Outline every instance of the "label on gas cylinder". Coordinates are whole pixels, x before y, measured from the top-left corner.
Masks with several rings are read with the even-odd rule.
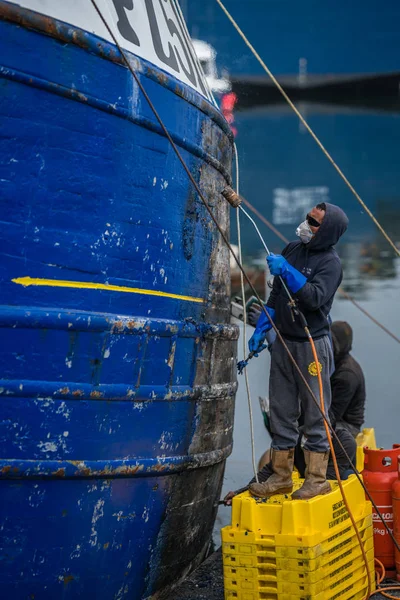
[[[382,517],[386,523],[391,532],[393,532],[393,509],[392,505],[385,505],[381,506],[377,506]],[[380,517],[375,511],[372,516],[374,527],[374,535],[379,535],[384,536],[389,534],[384,526]]]

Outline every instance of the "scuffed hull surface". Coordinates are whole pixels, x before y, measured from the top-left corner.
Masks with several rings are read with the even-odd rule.
[[[0,350],[0,587],[2,598],[53,600],[61,599],[138,600],[158,595],[200,563],[208,547],[222,481],[225,460],[231,450],[234,403],[237,330],[229,324],[229,259],[209,216],[193,192],[185,174],[127,71],[105,43],[96,42],[59,24],[48,31],[37,21],[19,26],[0,2],[2,53],[0,60],[0,161],[2,228],[0,268],[1,289],[0,322],[2,344]],[[138,59],[136,64],[142,80],[225,231],[229,234],[229,210],[219,194],[229,179],[232,147],[228,129],[215,109],[196,93]]]

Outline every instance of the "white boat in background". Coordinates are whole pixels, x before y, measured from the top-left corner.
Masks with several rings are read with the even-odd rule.
[[[225,76],[219,77],[216,64],[216,50],[209,44],[201,40],[192,40],[195,52],[198,58],[204,73],[208,85],[212,92],[218,96],[220,94],[224,94],[231,91],[231,84],[229,79]]]
[[[194,39],[192,42],[206,81],[214,99],[215,104],[219,108],[229,125],[235,138],[238,132],[235,126],[234,108],[237,102],[237,97],[236,93],[232,91],[232,86],[230,80],[225,73],[219,78],[216,63],[216,50],[209,44],[201,40]]]

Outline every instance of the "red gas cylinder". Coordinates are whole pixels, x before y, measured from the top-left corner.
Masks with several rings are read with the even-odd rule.
[[[372,497],[389,528],[393,531],[392,486],[398,475],[398,458],[400,455],[400,444],[395,444],[391,450],[375,450],[364,448],[364,469],[362,473],[365,485]],[[373,515],[374,537],[374,545],[375,557],[381,561],[389,575],[394,575],[395,566],[394,545],[391,538],[378,515],[374,511]]]
[[[398,461],[398,478],[394,482],[392,486],[392,496],[393,512],[394,532],[394,536],[396,540],[400,546],[400,455]],[[395,547],[395,558],[397,578],[400,582],[400,553]]]

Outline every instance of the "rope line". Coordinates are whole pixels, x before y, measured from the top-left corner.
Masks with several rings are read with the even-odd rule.
[[[349,505],[343,486],[333,444],[328,425],[328,420],[325,413],[325,409],[322,378],[320,370],[317,368],[317,374],[319,389],[320,403],[321,413],[325,415],[324,425],[329,445],[334,467],[336,477],[345,506],[348,513],[360,547],[366,570],[367,576],[367,593],[366,598],[369,599],[371,592],[371,578],[369,570],[368,558],[356,522]],[[316,365],[320,364],[319,363],[318,357],[314,341],[307,327],[306,330],[309,336],[309,340],[311,345],[313,357]]]
[[[252,464],[255,478],[258,484],[258,471],[256,465],[255,445],[254,436],[254,427],[251,396],[247,368],[244,371],[249,414],[251,446]],[[247,350],[246,329],[247,323],[244,278],[242,272],[240,272],[241,289],[243,310],[243,359],[246,359]],[[242,263],[241,236],[240,214],[239,207],[236,210],[237,229],[238,239],[238,252],[240,263]],[[239,194],[239,171],[238,154],[236,144],[234,144],[235,165],[236,181],[236,193]]]
[[[368,207],[357,192],[346,176],[334,160],[313,130],[289,97],[278,81],[257,52],[237,23],[229,12],[220,0],[216,1],[247,46],[251,51],[262,67],[301,122],[345,183],[385,238],[399,257],[400,251]]]
[[[339,288],[339,292],[347,299],[364,314],[375,324],[379,327],[390,336],[398,343],[400,343],[400,338],[398,337],[374,317],[365,309],[351,296],[347,292],[341,288]]]
[[[270,228],[270,230],[274,232],[281,240],[287,244],[289,241],[272,223],[265,218],[263,214],[258,211],[247,199],[242,196],[242,200],[245,205],[265,224]]]
[[[365,486],[362,480],[348,454],[321,408],[317,399],[301,370],[276,326],[265,307],[258,293],[236,255],[224,232],[219,224],[208,203],[191,173],[153,104],[138,77],[129,62],[124,52],[105,18],[96,3],[96,0],[91,0],[91,2],[120,52],[123,59],[153,112],[178,159],[181,163],[191,182],[225,243],[253,293],[257,299],[276,334],[285,349],[292,363],[310,394],[324,420],[330,429],[331,433],[335,438],[347,459],[357,478],[371,502],[375,510],[392,539],[396,548],[400,551],[400,546],[394,536],[381,514],[369,491]]]
[[[364,308],[349,294],[340,286],[338,289],[339,294],[340,294],[348,300],[369,319],[391,337],[398,343],[400,343],[400,338],[396,335],[380,322]],[[285,243],[289,243],[289,240],[267,219],[252,205],[249,201],[242,197],[242,200],[245,205],[272,231]]]

